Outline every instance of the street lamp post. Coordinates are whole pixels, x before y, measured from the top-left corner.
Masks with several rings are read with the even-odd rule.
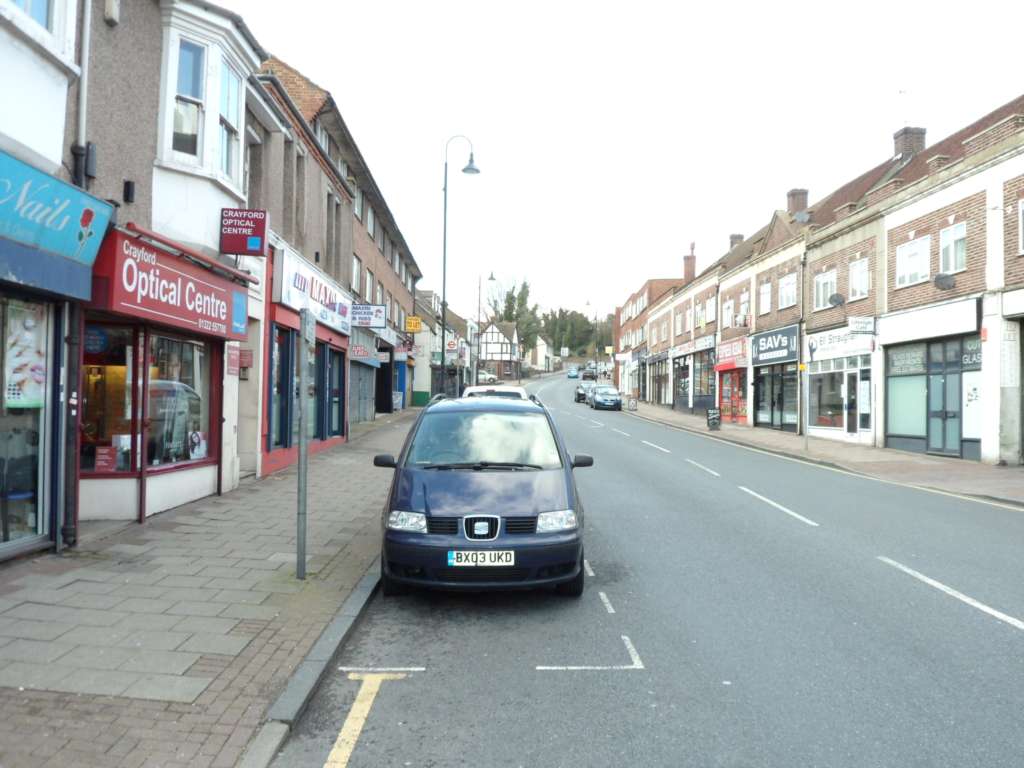
[[[472,142],[466,137],[462,135],[456,135],[449,138],[445,146],[444,180],[443,193],[444,200],[443,211],[443,233],[442,276],[442,322],[441,341],[442,369],[447,376],[446,351],[446,312],[447,308],[446,295],[447,232],[448,188],[448,150],[451,142],[457,139],[463,139],[469,144],[470,148],[469,162],[462,170],[463,173],[474,175],[480,173],[479,169],[475,166]]]
[[[479,373],[481,365],[480,357],[481,349],[482,319],[482,275],[478,275],[478,304],[477,327],[476,354],[474,364],[474,374],[473,381],[474,385],[479,385]],[[496,279],[492,271],[488,279],[489,282],[494,282]]]

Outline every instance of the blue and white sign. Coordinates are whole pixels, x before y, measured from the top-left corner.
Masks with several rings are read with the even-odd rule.
[[[0,151],[0,273],[7,280],[86,300],[91,297],[91,271],[113,213],[113,207],[71,185],[42,172]]]

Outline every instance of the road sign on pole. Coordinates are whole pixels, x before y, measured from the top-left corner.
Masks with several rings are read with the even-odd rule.
[[[296,541],[296,577],[301,580],[305,580],[306,572],[307,493],[308,463],[308,438],[307,434],[308,404],[312,383],[308,371],[311,354],[315,354],[316,318],[309,309],[301,309],[300,314],[301,340],[298,346],[299,381],[298,416],[297,518]]]

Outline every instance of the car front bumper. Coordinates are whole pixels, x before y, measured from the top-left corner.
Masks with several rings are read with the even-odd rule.
[[[384,538],[382,558],[385,572],[388,577],[404,584],[448,590],[524,589],[546,586],[570,581],[580,573],[583,544],[581,530],[551,534],[503,535],[492,541],[474,541],[458,535],[415,534],[387,531]],[[505,567],[447,566],[447,553],[452,550],[511,550],[515,552],[514,566]]]
[[[604,402],[594,401],[593,406],[598,409],[620,410],[622,406],[621,400],[617,401],[611,402]]]

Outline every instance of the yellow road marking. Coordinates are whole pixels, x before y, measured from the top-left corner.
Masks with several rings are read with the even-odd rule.
[[[382,682],[386,680],[401,680],[407,676],[403,673],[349,673],[348,678],[352,680],[361,680],[362,683],[333,747],[325,763],[323,768],[346,768]]]

